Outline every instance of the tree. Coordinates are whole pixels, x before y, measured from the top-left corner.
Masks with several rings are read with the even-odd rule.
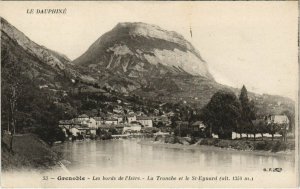
[[[287,116],[289,120],[288,131],[293,133],[294,135],[295,131],[294,133],[295,125],[295,115],[293,111],[289,110],[286,110],[281,113],[282,114]]]
[[[274,123],[270,123],[269,125],[268,123],[267,130],[268,128],[268,133],[272,135],[272,142],[274,139],[274,134],[280,131],[280,129],[281,129],[279,124]]]
[[[266,122],[263,120],[254,120],[253,123],[254,128],[256,132],[255,134],[258,133],[260,133],[262,138],[263,141],[263,136],[264,138],[263,134],[268,132],[268,130]]]
[[[162,128],[166,125],[161,121],[159,121],[159,122],[155,124],[155,127],[160,128]]]
[[[171,117],[171,125],[172,129],[175,129],[177,125],[176,126],[176,121],[181,121],[181,119],[178,113],[175,113],[175,115]]]
[[[209,103],[205,106],[203,110],[202,119],[206,125],[207,125],[212,128],[212,132],[218,134],[219,138],[224,139],[232,139],[232,131],[236,128],[238,119],[240,118],[240,105],[237,98],[232,92],[223,91],[219,91],[213,95]]]
[[[281,133],[283,141],[286,142],[287,140],[287,136],[286,136],[288,129],[288,124],[286,123],[281,123],[283,124],[279,124],[279,126],[278,131],[280,135]]]
[[[249,101],[246,87],[243,84],[239,98],[239,99],[241,106],[241,117],[238,124],[239,128],[237,128],[237,131],[241,133],[244,132],[247,134],[247,140],[248,138],[248,134],[255,132],[253,130],[254,128],[252,124],[251,120],[254,120],[256,116],[255,115],[255,109],[253,101]]]
[[[2,58],[3,63],[1,65],[1,71],[2,77],[1,86],[2,84],[1,94],[2,98],[1,103],[2,107],[2,111],[7,112],[7,130],[11,133],[10,140],[9,150],[13,152],[13,141],[14,135],[16,131],[16,119],[17,105],[19,101],[19,99],[22,93],[23,86],[27,81],[26,79],[22,77],[23,71],[24,73],[24,68],[22,67],[18,64],[13,61],[11,62],[3,61],[3,59]]]
[[[35,79],[28,76],[32,73],[31,72],[26,63],[22,64],[11,60],[11,61],[1,63],[2,84],[1,95],[1,109],[4,113],[0,113],[6,117],[2,117],[1,125],[7,127],[7,130],[11,132],[9,148],[12,151],[14,136],[15,133],[26,132],[35,132],[42,139],[51,144],[57,140],[64,141],[64,134],[58,126],[58,120],[72,117],[77,112],[67,103],[62,103],[54,104],[46,90],[39,89]],[[2,123],[3,119],[6,122]]]

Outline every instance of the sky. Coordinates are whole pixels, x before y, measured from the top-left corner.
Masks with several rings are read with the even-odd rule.
[[[86,51],[90,45],[102,35],[110,30],[119,22],[143,22],[157,25],[164,29],[178,32],[186,38],[200,53],[202,57],[207,63],[209,70],[217,82],[239,88],[244,84],[248,90],[258,93],[276,94],[296,99],[298,86],[298,51],[297,47],[298,13],[298,5],[296,1],[281,2],[277,1],[269,2],[259,1],[223,2],[197,2],[193,1],[189,2],[122,2],[83,2],[58,1],[54,2],[19,2],[1,1],[0,6],[0,15],[34,41],[39,44],[66,55],[72,60],[78,57]],[[27,9],[48,9],[55,8],[67,9],[67,13],[63,15],[59,14],[50,15],[46,14],[26,14]],[[189,35],[192,28],[193,36]]]

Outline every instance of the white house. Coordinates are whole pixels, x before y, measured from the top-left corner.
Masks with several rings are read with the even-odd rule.
[[[83,114],[77,117],[79,118],[76,118],[77,120],[82,122],[83,121],[88,121],[89,120],[89,116],[85,115],[87,114]]]
[[[92,135],[96,135],[96,129],[91,129],[90,132]]]
[[[137,119],[136,115],[128,115],[127,118],[128,123],[135,122]]]
[[[125,126],[123,129],[123,133],[130,132],[137,132],[141,131],[141,127],[142,129],[141,125],[137,124],[133,124],[129,126]]]
[[[266,119],[267,124],[275,123],[276,124],[286,124],[287,127],[286,128],[288,131],[289,124],[289,120],[287,116],[285,115],[269,115],[271,116],[267,116]]]
[[[110,118],[104,120],[104,124],[106,124],[113,125],[111,124],[117,125],[118,123],[118,119]]]
[[[96,122],[96,126],[97,128],[101,126],[103,122],[102,118],[100,117],[94,117],[94,118]]]
[[[117,119],[119,125],[122,121],[123,123],[123,116],[116,116],[115,119]]]
[[[97,123],[96,125],[96,120],[93,118],[89,118],[89,120],[87,122],[88,127],[94,129],[98,128]]]
[[[194,122],[191,126],[191,130],[194,131],[203,131],[208,127],[201,121],[198,121]]]
[[[71,132],[73,136],[77,136],[79,132],[80,134],[80,131],[76,128],[71,128],[70,131]]]
[[[143,126],[148,127],[153,127],[153,123],[151,118],[147,117],[137,117],[137,122],[141,123]]]

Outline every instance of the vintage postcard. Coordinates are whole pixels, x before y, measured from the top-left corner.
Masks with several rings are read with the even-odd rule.
[[[197,2],[157,1],[151,2],[121,1],[80,1],[29,1],[25,2],[11,1],[1,1],[0,5],[1,27],[1,186],[5,188],[25,187],[38,188],[210,188],[294,188],[298,186],[298,1],[211,2]]]

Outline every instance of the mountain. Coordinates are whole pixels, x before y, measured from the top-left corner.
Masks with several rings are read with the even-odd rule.
[[[241,90],[222,85],[216,82],[208,69],[207,64],[198,51],[181,35],[175,32],[165,30],[157,26],[139,22],[133,23],[126,22],[117,24],[112,30],[99,37],[88,49],[85,53],[72,62],[80,70],[94,79],[97,84],[102,87],[104,86],[113,90],[130,95],[135,95],[152,100],[159,100],[163,102],[182,103],[190,104],[200,108],[207,104],[214,93],[220,90],[232,90],[237,96]],[[254,100],[261,109],[265,112],[272,112],[283,109],[274,106],[279,103],[284,102],[284,108],[293,109],[294,103],[292,100],[285,98],[278,100],[278,98],[268,95],[268,101],[272,106],[266,105],[266,95],[262,96],[249,92],[249,97]]]
[[[137,97],[150,101],[155,101],[185,104],[200,108],[207,104],[214,93],[220,90],[230,90],[238,94],[240,90],[217,83],[209,72],[207,64],[193,46],[178,33],[164,30],[159,27],[143,23],[121,23],[117,25],[110,31],[106,33],[93,43],[85,53],[74,61],[70,61],[66,56],[58,52],[51,50],[32,41],[23,33],[2,18],[1,21],[1,62],[2,84],[8,81],[8,73],[16,72],[20,68],[22,74],[15,74],[16,79],[29,78],[34,84],[40,88],[46,88],[53,92],[50,96],[58,96],[54,93],[61,92],[69,92],[102,93],[106,91],[116,92],[121,96]],[[259,95],[249,92],[249,97],[254,100],[259,108],[266,112],[281,111],[287,109],[293,109],[294,103],[292,100],[282,97],[277,97],[269,95]]]
[[[1,22],[1,31],[2,35],[4,35],[3,39],[5,42],[11,40],[12,40],[28,54],[35,57],[35,58],[44,63],[56,69],[64,69],[65,67],[65,63],[70,62],[70,59],[65,56],[58,53],[54,51],[50,50],[45,47],[39,45],[32,41],[20,31],[13,26],[4,19],[2,17]]]
[[[75,67],[74,69],[71,63],[70,65],[70,60],[68,57],[53,50],[51,50],[43,46],[39,45],[31,40],[23,33],[16,28],[8,22],[5,19],[1,18],[1,64],[2,72],[5,72],[7,67],[14,66],[16,71],[19,67],[21,71],[20,77],[23,76],[32,80],[36,85],[49,87],[51,89],[64,89],[70,86],[71,82],[75,80],[90,81],[92,79],[77,72]]]
[[[99,67],[103,69],[121,73],[126,75],[129,77],[138,77],[145,74],[149,71],[151,71],[151,75],[160,76],[163,74],[172,74],[176,75],[183,74],[188,74],[202,76],[206,78],[212,79],[212,77],[208,70],[206,63],[201,57],[198,51],[187,41],[182,36],[177,33],[164,30],[157,26],[143,23],[120,23],[110,31],[106,33],[93,43],[85,53],[77,59],[73,61],[74,64],[87,65],[90,67]]]
[[[206,104],[212,95],[218,90],[228,88],[215,82],[213,77],[208,70],[207,64],[196,49],[181,35],[175,32],[165,30],[157,26],[138,22],[139,23],[119,23],[110,31],[103,35],[93,43],[83,55],[71,62],[89,73],[86,74],[94,78],[100,86],[104,86],[123,93],[132,94],[148,98],[157,99],[174,102],[183,100],[194,102],[202,105]]]

